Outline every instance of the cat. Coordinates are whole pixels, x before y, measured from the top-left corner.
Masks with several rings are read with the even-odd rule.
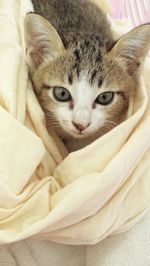
[[[32,0],[34,7],[34,12],[27,15],[25,19],[25,38],[27,50],[27,62],[31,79],[37,96],[45,114],[48,131],[54,130],[65,143],[69,151],[74,151],[84,147],[103,135],[118,125],[126,119],[130,101],[135,97],[139,82],[139,78],[143,62],[148,52],[150,45],[150,24],[145,24],[136,28],[124,35],[118,40],[115,39],[107,16],[101,11],[97,5],[87,0]]]

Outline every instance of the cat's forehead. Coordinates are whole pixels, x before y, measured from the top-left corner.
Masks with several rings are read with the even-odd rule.
[[[91,39],[77,39],[76,42],[71,45],[70,46],[69,48],[71,52],[74,56],[76,61],[81,63],[84,60],[88,61],[89,60],[95,63],[97,63],[101,62],[103,57],[106,52],[106,48],[104,46],[100,45],[99,41],[97,41],[94,37],[94,41],[91,36]]]
[[[68,85],[72,85],[76,83],[78,83],[84,80],[85,80],[90,84],[92,85],[96,83],[97,87],[100,87],[102,83],[104,76],[104,70],[102,60],[100,54],[93,55],[92,53],[86,54],[88,53],[81,53],[81,51],[76,48],[75,48],[70,51],[68,51],[62,56],[53,62],[46,65],[46,67],[42,69],[42,71],[41,75],[43,75],[43,79],[59,81],[63,83],[67,83]]]
[[[82,77],[86,78],[90,84],[92,84],[96,81],[98,86],[100,86],[102,82],[104,74],[103,71],[103,66],[102,68],[104,53],[102,48],[96,47],[95,43],[91,43],[88,41],[81,41],[83,42],[79,42],[76,46],[71,47],[71,48],[68,52],[68,62],[67,71],[68,81],[71,85],[72,84],[77,80],[83,80]]]
[[[76,45],[73,45],[66,50],[65,54],[56,59],[55,61],[48,64],[42,71],[43,79],[46,83],[50,82],[52,86],[57,85],[62,85],[77,88],[81,83],[81,87],[83,87],[83,83],[88,85],[88,86],[93,87],[99,89],[102,85],[105,80],[110,83],[115,82],[121,83],[123,79],[124,75],[122,75],[122,67],[118,63],[113,60],[107,60],[106,57],[107,52],[103,47],[99,47],[95,42],[84,40],[81,41],[76,43]],[[59,84],[52,84],[57,83]],[[87,86],[85,85],[84,88]]]
[[[77,84],[83,86],[83,84],[88,84],[88,86],[96,85],[96,87],[100,88],[103,82],[104,78],[104,73],[102,69],[100,68],[93,67],[89,65],[89,67],[86,63],[84,68],[82,65],[76,63],[74,66],[69,69],[65,76],[65,82],[69,83],[69,85],[73,85]]]

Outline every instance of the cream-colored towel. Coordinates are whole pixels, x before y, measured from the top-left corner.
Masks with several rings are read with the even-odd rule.
[[[69,244],[88,244],[97,243],[111,234],[123,232],[139,221],[147,211],[150,205],[150,104],[148,100],[150,83],[149,79],[150,67],[150,62],[147,60],[136,100],[133,105],[133,113],[130,118],[107,134],[82,150],[67,155],[67,151],[63,144],[52,131],[51,137],[46,130],[44,116],[28,79],[28,73],[25,64],[25,51],[23,22],[25,14],[32,9],[31,1],[27,0],[0,0],[0,123],[0,239],[0,243],[7,243],[30,237],[48,239],[58,242]]]

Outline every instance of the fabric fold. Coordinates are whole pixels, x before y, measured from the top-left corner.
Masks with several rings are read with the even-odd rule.
[[[28,77],[28,71],[25,61],[24,18],[26,14],[33,9],[31,1],[17,0],[1,0],[0,5],[0,96],[0,119],[1,123],[0,134],[0,244],[8,243],[31,237],[45,239],[66,244],[94,244],[113,234],[117,234],[127,230],[139,221],[147,212],[150,206],[150,118],[149,87],[150,59],[145,60],[144,69],[136,98],[130,109],[128,119],[102,137],[83,149],[69,154],[66,148],[57,135],[53,132],[48,133],[44,115]],[[111,12],[109,4],[105,1],[96,1],[105,11]],[[118,30],[122,28],[122,32],[128,31],[128,25],[123,21]],[[118,25],[116,21],[116,30]]]

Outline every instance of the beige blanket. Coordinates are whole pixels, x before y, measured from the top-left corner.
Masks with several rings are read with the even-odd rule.
[[[14,243],[6,245],[0,246],[0,265],[3,266],[150,266],[150,247],[149,243],[150,235],[150,211],[133,229],[119,235],[111,236],[106,239],[95,245],[81,246],[64,245],[43,240],[39,240],[27,239]]]
[[[50,136],[46,130],[44,116],[28,79],[28,73],[25,64],[25,51],[23,21],[26,12],[33,10],[30,0],[0,0],[0,122],[0,202],[0,243],[7,243],[30,237],[46,239],[67,244],[90,244],[97,243],[111,234],[115,234],[127,230],[141,219],[150,207],[150,119],[149,86],[150,63],[148,59],[145,64],[144,72],[141,78],[141,85],[136,99],[129,111],[130,117],[123,123],[104,136],[82,150],[67,155],[67,151],[63,144],[54,133]]]

